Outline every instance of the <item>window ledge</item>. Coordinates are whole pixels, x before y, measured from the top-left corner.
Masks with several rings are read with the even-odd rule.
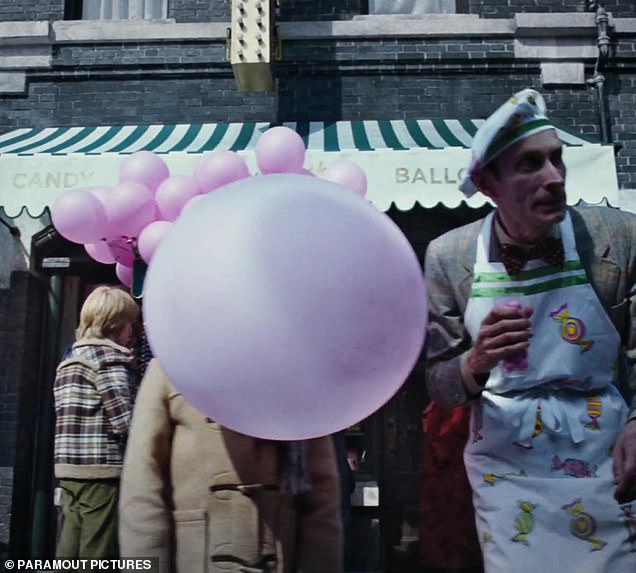
[[[621,18],[619,19],[612,19],[612,21],[616,34],[636,34],[636,18]]]
[[[473,14],[436,14],[422,15],[361,15],[347,21],[279,21],[278,26],[284,40],[317,40],[427,37],[431,38],[479,36],[515,38],[523,43],[554,41],[561,39],[583,38],[592,43],[596,38],[595,14],[589,13],[521,13],[510,19],[485,19]],[[182,41],[224,41],[229,22],[179,23],[172,19],[155,20],[88,20],[43,22],[0,22],[0,46],[84,43]],[[615,32],[625,34],[636,33],[636,18],[620,18],[610,20]]]
[[[9,44],[14,45],[29,44],[27,45],[40,44],[46,44],[50,43],[49,32],[49,21],[20,21],[18,22],[0,22],[0,46]]]
[[[519,37],[527,36],[536,37],[548,37],[552,38],[562,36],[592,36],[596,37],[597,30],[594,13],[520,13],[515,15],[514,19],[516,36]]]
[[[164,19],[160,20],[107,20],[56,21],[51,24],[54,41],[59,44],[72,43],[139,41],[217,40],[225,39],[229,22],[188,23],[176,23],[174,19]]]
[[[322,21],[280,22],[279,27],[282,37],[287,40],[351,38],[410,37],[460,37],[486,35],[491,36],[512,36],[514,32],[514,21],[510,19],[482,19],[475,15],[461,14],[432,14],[425,17],[400,17],[396,15],[371,15],[347,21]]]

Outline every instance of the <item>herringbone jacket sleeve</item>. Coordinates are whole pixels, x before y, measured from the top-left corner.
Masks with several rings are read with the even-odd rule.
[[[479,221],[445,234],[431,242],[428,246],[425,261],[425,276],[429,305],[429,319],[426,346],[426,379],[428,391],[431,399],[443,406],[452,407],[462,404],[470,398],[462,381],[460,366],[460,356],[471,347],[471,338],[465,327],[463,318],[470,289],[474,259],[474,244],[481,222]]]
[[[625,353],[627,358],[628,366],[628,380],[630,395],[630,419],[636,419],[636,279],[634,279],[630,291],[630,322],[629,337]]]
[[[636,218],[633,214],[606,207],[570,208],[574,225],[578,251],[590,279],[601,302],[621,337],[622,356],[626,359],[620,363],[618,384],[631,407],[630,417],[636,418]]]
[[[626,301],[629,308],[625,331],[622,335],[623,347],[626,358],[627,366],[628,399],[630,407],[629,419],[636,419],[636,217],[630,215],[624,223],[628,230],[626,234],[628,238],[624,242],[628,250],[625,280],[625,287],[627,291]],[[622,299],[616,302],[619,308],[625,303]]]

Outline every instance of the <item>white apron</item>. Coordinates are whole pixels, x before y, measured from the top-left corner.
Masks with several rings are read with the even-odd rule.
[[[500,365],[493,369],[480,399],[474,401],[470,434],[464,457],[473,492],[477,525],[487,573],[636,573],[636,502],[619,505],[613,498],[615,488],[610,451],[627,418],[627,406],[612,381],[621,339],[588,281],[576,251],[573,229],[569,213],[560,225],[567,263],[561,271],[540,261],[530,261],[519,275],[510,278],[502,264],[487,261],[494,214],[489,214],[478,239],[474,279],[465,317],[466,328],[475,341],[482,321],[493,306],[513,299],[533,308],[531,341],[525,369],[510,371]]]

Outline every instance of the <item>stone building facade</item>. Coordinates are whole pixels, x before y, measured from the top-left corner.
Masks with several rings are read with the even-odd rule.
[[[282,0],[275,19],[282,42],[282,58],[273,64],[276,83],[274,92],[239,92],[225,51],[231,8],[229,0],[167,0],[165,18],[158,20],[81,20],[81,0],[0,0],[0,134],[17,128],[175,123],[322,121],[427,118],[482,118],[511,93],[530,86],[543,92],[553,119],[566,128],[614,146],[621,207],[631,208],[636,187],[636,12],[634,2],[618,0],[595,2],[580,0],[473,0],[393,3],[399,7],[419,6],[429,14],[370,13],[383,3],[363,0]],[[58,243],[46,241],[48,212],[3,211],[0,238],[0,548],[16,556],[47,556],[51,551],[55,520],[50,504],[50,459],[45,446],[51,423],[49,390],[53,368],[72,330],[73,313],[54,312],[80,290],[86,276],[59,276],[40,272],[35,260]],[[375,448],[382,466],[381,505],[367,525],[378,534],[378,551],[371,563],[355,562],[356,570],[404,571],[417,561],[417,489],[421,468],[418,461],[421,436],[419,415],[426,399],[416,381],[387,405],[377,421]],[[480,214],[468,208],[415,207],[410,211],[389,210],[421,256],[431,237]]]

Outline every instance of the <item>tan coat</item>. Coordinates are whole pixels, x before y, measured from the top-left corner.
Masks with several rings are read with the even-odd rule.
[[[339,510],[339,484],[332,440],[328,437],[309,440],[308,465],[312,483],[312,491],[295,497],[277,492],[279,444],[238,434],[211,421],[184,399],[168,379],[157,362],[152,360],[137,397],[121,481],[120,514],[120,545],[122,558],[160,557],[161,573],[248,573],[264,571],[275,573],[337,573],[342,571],[342,529]]]

